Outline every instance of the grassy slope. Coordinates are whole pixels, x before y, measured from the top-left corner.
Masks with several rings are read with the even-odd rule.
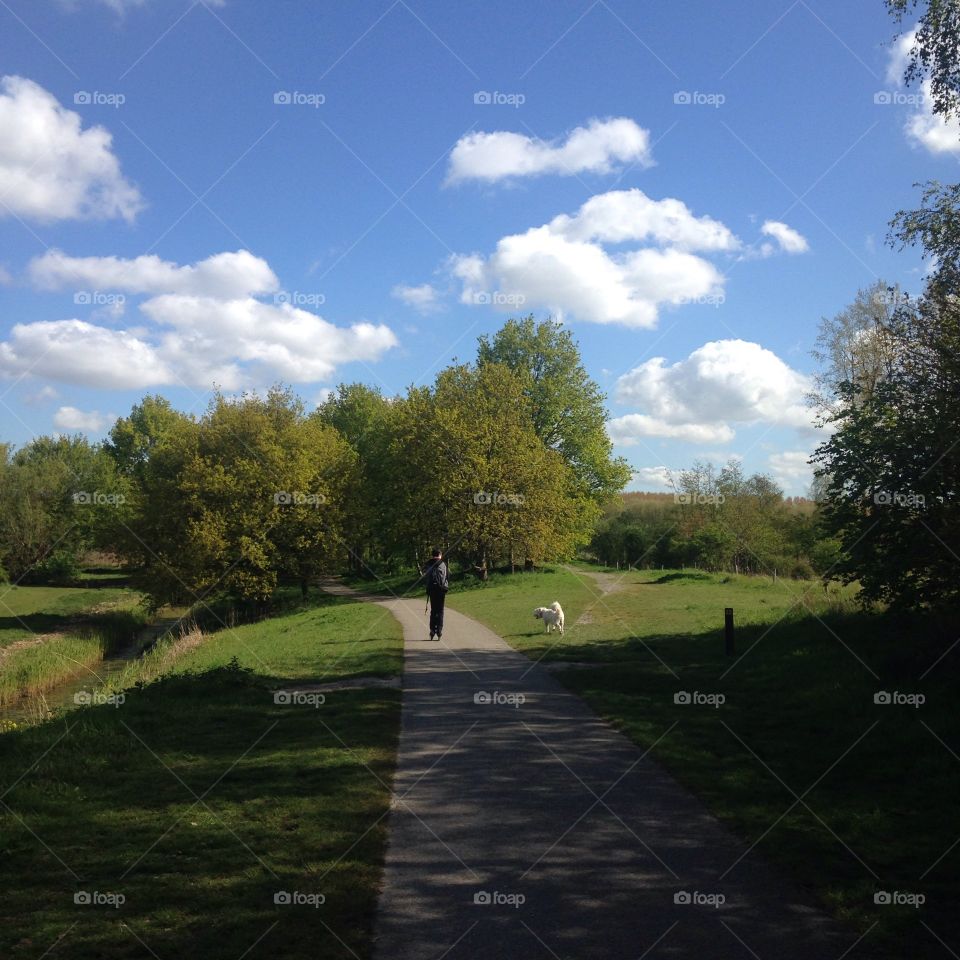
[[[179,673],[129,692],[124,705],[85,708],[50,723],[0,737],[0,793],[10,810],[0,807],[7,894],[0,906],[0,957],[37,957],[63,936],[58,953],[78,960],[148,956],[226,958],[367,956],[386,829],[386,818],[399,722],[399,691],[382,689],[330,691],[321,707],[275,704],[272,690],[286,680],[400,671],[402,631],[380,607],[338,602],[215,635],[176,665],[207,672]],[[73,904],[77,891],[123,894],[127,901],[119,908]],[[278,891],[325,895],[323,906],[274,904]],[[233,657],[256,668],[250,672],[227,662]]]
[[[868,944],[893,956],[941,956],[943,952],[919,923],[923,920],[956,949],[960,942],[960,924],[955,915],[959,846],[923,875],[956,840],[953,799],[960,789],[960,764],[935,737],[958,750],[960,728],[945,664],[920,681],[919,676],[936,658],[933,652],[912,659],[908,652],[918,639],[898,636],[879,618],[829,609],[819,585],[807,593],[813,614],[791,606],[807,585],[738,577],[631,571],[623,576],[624,589],[597,600],[595,586],[581,574],[561,570],[450,596],[451,606],[482,620],[534,659],[609,662],[610,667],[563,672],[560,679],[641,745],[656,744],[653,754],[751,843],[766,833],[757,848],[813,891],[836,913],[871,931]],[[554,599],[564,604],[568,627],[565,639],[545,638],[530,608]],[[873,893],[884,889],[925,893],[925,909],[874,905]],[[928,702],[920,709],[873,704],[878,689],[925,693]],[[723,656],[723,607],[735,607],[739,662]],[[718,709],[674,704],[678,691],[724,694],[727,702]],[[593,622],[577,626],[575,620],[587,609]],[[796,796],[815,787],[787,813]]]
[[[26,694],[39,694],[100,660],[105,652],[128,643],[145,621],[145,616],[139,608],[140,594],[125,588],[26,587],[5,585],[0,587],[0,705],[9,703]]]

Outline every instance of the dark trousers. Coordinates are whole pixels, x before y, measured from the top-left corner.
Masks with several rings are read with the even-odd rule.
[[[429,590],[430,611],[429,628],[430,634],[440,636],[443,629],[444,607],[446,593],[441,590]]]

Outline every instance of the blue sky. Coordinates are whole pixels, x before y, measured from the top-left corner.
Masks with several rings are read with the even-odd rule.
[[[473,359],[477,338],[516,314],[561,317],[579,341],[588,370],[607,391],[616,447],[637,468],[633,488],[657,489],[665,468],[738,454],[749,470],[770,471],[794,494],[807,489],[806,456],[816,443],[803,402],[818,319],[841,309],[878,277],[916,292],[924,270],[917,252],[893,252],[883,244],[891,214],[916,200],[915,180],[954,178],[960,137],[930,118],[919,92],[898,87],[894,31],[881,0],[646,4],[557,0],[551,4],[406,0],[354,3],[155,0],[3,0],[0,11],[0,388],[5,440],[21,443],[38,434],[80,430],[97,439],[145,393],[161,392],[182,409],[203,411],[214,381],[231,391],[288,381],[311,404],[339,381],[363,380],[394,394],[431,378],[452,359]]]

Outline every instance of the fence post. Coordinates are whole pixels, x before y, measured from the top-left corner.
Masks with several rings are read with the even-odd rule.
[[[734,613],[733,608],[725,608],[725,653],[729,656],[734,655],[735,651],[734,624]]]

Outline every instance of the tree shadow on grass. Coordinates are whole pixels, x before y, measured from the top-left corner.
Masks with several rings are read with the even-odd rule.
[[[319,705],[274,703],[273,689],[287,681],[231,667],[169,677],[127,693],[123,705],[86,708],[47,724],[0,737],[1,792],[12,787],[0,807],[8,892],[0,911],[0,956],[37,956],[63,935],[62,953],[81,960],[145,956],[261,957],[367,956],[385,834],[388,793],[399,721],[399,691],[387,689],[334,691]],[[121,894],[122,906],[74,903],[74,894]],[[325,903],[275,903],[276,893],[323,895]]]

